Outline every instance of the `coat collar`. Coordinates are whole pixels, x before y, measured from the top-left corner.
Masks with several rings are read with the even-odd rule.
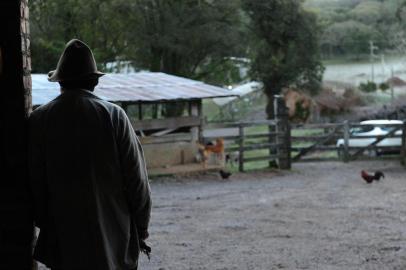
[[[79,89],[62,89],[60,94],[59,97],[70,96],[76,95],[81,96],[87,96],[93,98],[100,99],[99,97],[95,95],[92,91],[85,89],[81,89],[77,88]]]

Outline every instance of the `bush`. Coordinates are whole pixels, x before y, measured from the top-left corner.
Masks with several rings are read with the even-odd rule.
[[[362,91],[367,93],[374,92],[377,90],[377,84],[373,82],[369,81],[366,83],[362,83],[359,85],[359,89]]]
[[[383,82],[379,84],[379,89],[383,91],[385,91],[389,89],[390,87],[388,83]]]

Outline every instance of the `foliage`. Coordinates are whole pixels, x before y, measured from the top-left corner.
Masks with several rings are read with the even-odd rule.
[[[359,59],[361,55],[369,53],[368,49],[370,40],[381,40],[380,33],[376,29],[361,22],[356,21],[352,20],[348,20],[343,22],[338,22],[331,25],[324,31],[322,38],[321,45],[325,50],[329,50],[329,54],[343,55],[350,51],[353,54]]]
[[[385,82],[383,82],[379,84],[379,88],[381,91],[385,91],[389,89],[390,89],[390,85],[387,83]]]
[[[54,68],[61,52],[66,42],[73,38],[77,38],[85,41],[92,48],[99,65],[104,70],[106,71],[107,63],[117,61],[124,55],[128,45],[127,35],[129,30],[129,24],[125,18],[131,15],[131,11],[130,4],[123,0],[106,0],[102,1],[94,0],[29,0],[32,38],[31,40],[32,52],[33,72],[46,72]]]
[[[176,0],[136,0],[132,2],[138,12],[132,18],[132,30],[131,39],[137,42],[137,46],[133,47],[130,57],[138,67],[154,71],[160,71],[176,75],[195,78],[203,78],[214,71],[218,66],[227,62],[227,57],[238,55],[239,33],[239,6],[237,1],[220,0],[216,1]]]
[[[322,54],[329,58],[355,55],[356,59],[365,56],[369,53],[369,47],[368,43],[371,39],[379,48],[379,54],[387,51],[391,51],[397,46],[399,33],[403,33],[404,26],[399,19],[405,16],[405,5],[403,0],[306,0],[305,7],[316,12],[318,16],[319,23],[323,28],[323,34],[320,42],[322,45]],[[342,46],[340,46],[340,40],[346,37]],[[356,30],[348,32],[353,25]]]
[[[369,81],[365,82],[367,83],[360,83],[359,88],[362,91],[367,93],[374,92],[378,89],[376,83]]]
[[[265,92],[268,98],[267,113],[270,119],[273,115],[273,96],[280,93],[283,88],[292,85],[306,89],[311,92],[315,92],[319,89],[323,71],[324,69],[319,60],[318,49],[318,29],[315,15],[306,11],[302,8],[301,1],[293,0],[259,0],[255,1],[243,0],[243,6],[251,21],[250,29],[252,29],[254,42],[252,52],[251,73],[254,79],[260,80],[264,85]]]
[[[31,14],[33,72],[46,72],[54,68],[65,43],[72,38],[78,38],[89,44],[93,51],[101,69],[108,71],[110,67],[118,66],[119,61],[131,61],[135,69],[143,69],[205,80],[207,78],[212,82],[219,84],[229,83],[241,80],[235,73],[235,66],[229,61],[230,57],[244,55],[245,48],[242,38],[243,30],[240,25],[240,7],[238,1],[219,0],[215,1],[193,0],[135,0],[131,1],[121,0],[30,0]]]

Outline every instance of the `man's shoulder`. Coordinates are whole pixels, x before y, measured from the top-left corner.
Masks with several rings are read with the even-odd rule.
[[[45,112],[49,110],[49,108],[53,105],[54,101],[54,99],[46,104],[40,106],[33,110],[29,116],[30,119],[35,119],[41,117]]]
[[[97,99],[96,102],[97,102],[104,106],[110,113],[115,114],[122,115],[123,113],[125,114],[124,110],[121,107],[114,103],[107,101],[103,99]]]

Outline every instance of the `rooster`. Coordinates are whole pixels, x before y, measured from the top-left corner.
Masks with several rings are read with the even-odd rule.
[[[364,170],[361,171],[361,176],[368,184],[373,182],[374,180],[379,181],[380,179],[385,177],[383,173],[380,171],[376,171],[374,174],[374,175],[369,174]]]

